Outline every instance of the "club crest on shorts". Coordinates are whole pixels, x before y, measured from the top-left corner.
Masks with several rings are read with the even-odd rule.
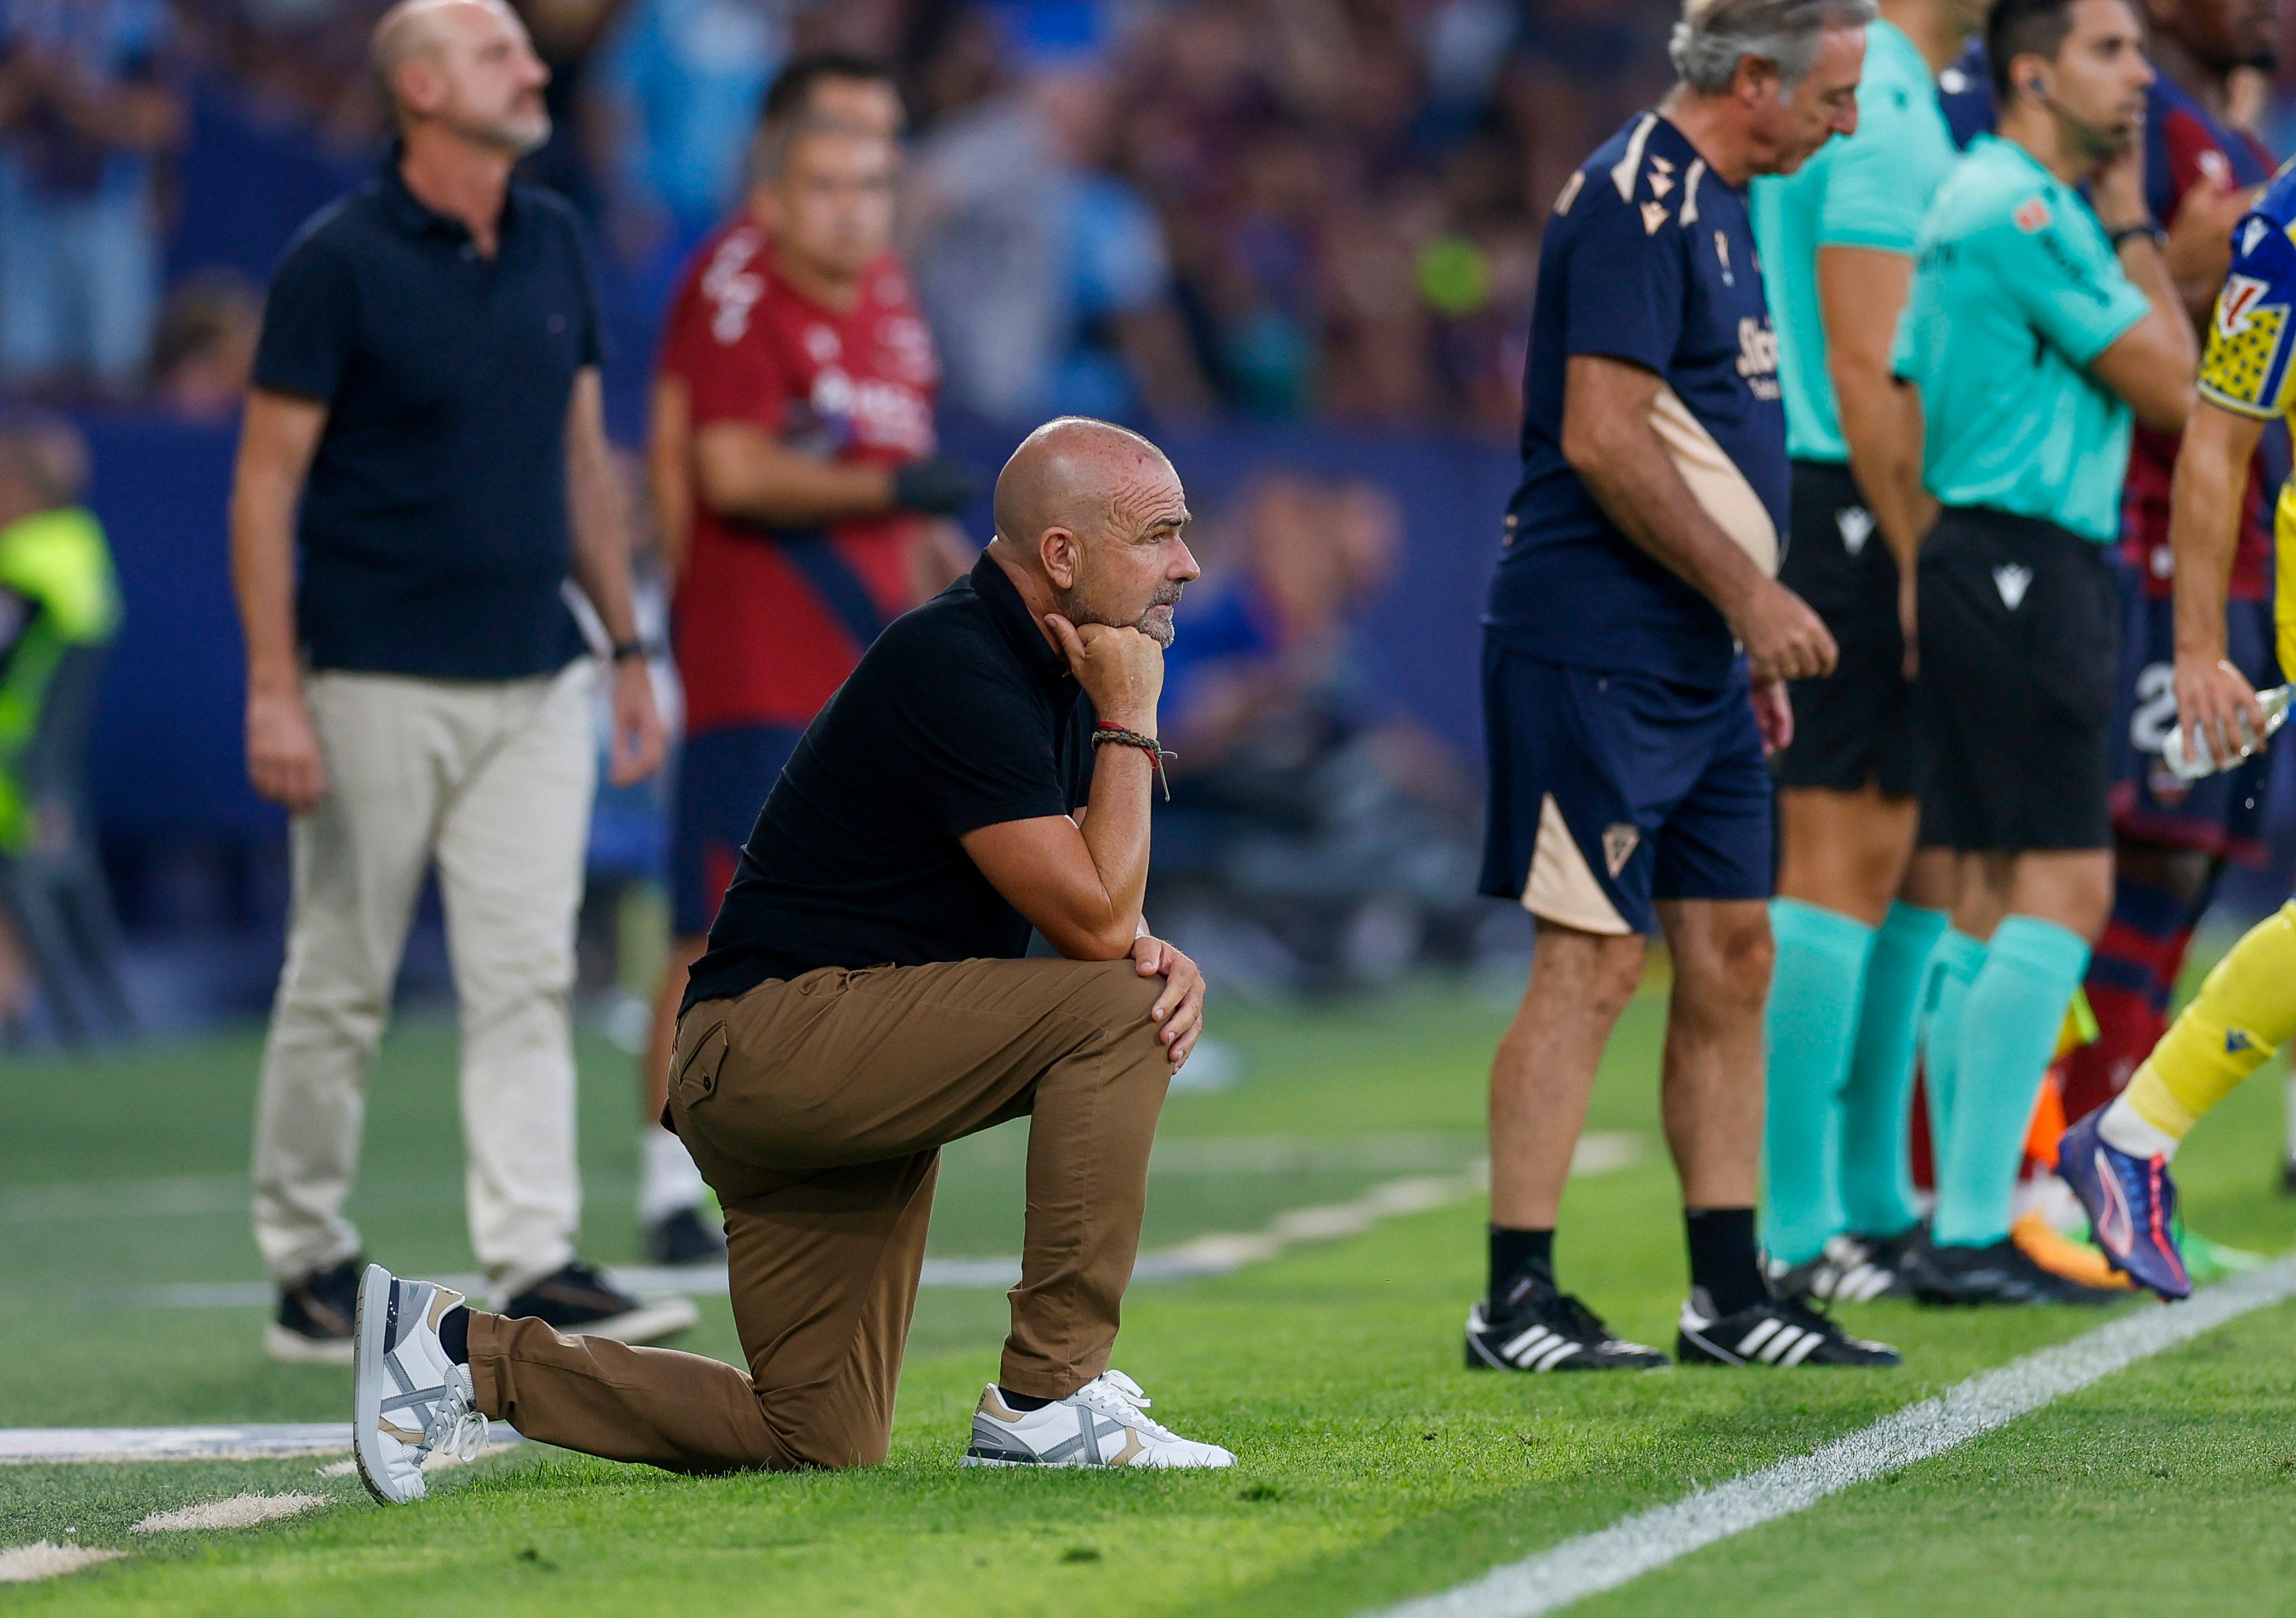
[[[1605,863],[1610,874],[1616,880],[1639,844],[1640,834],[1638,827],[1630,823],[1616,823],[1606,828],[1603,834],[1602,842]]]
[[[1992,576],[1998,593],[2006,608],[2013,612],[2019,608],[2027,593],[2033,578],[2032,570],[2021,564],[2011,563],[1994,568]]]
[[[1875,520],[1866,508],[1857,505],[1840,509],[1836,514],[1837,526],[1848,554],[1854,558],[1860,554],[1875,525]]]

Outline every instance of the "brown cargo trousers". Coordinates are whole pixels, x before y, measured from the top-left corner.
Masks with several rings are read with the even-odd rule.
[[[705,1357],[559,1333],[543,1323],[472,1311],[468,1346],[478,1408],[531,1439],[602,1457],[694,1473],[875,1464],[887,1454],[898,1373],[919,1283],[940,1146],[1013,1118],[1029,1115],[1023,1260],[998,1382],[1031,1397],[1062,1398],[1106,1370],[1137,1247],[1151,1145],[1171,1068],[1149,1011],[1165,985],[1127,959],[1106,963],[993,959],[854,971],[829,967],[691,1008],[677,1031],[670,1105],[676,1127],[726,1211],[732,1305],[750,1374]]]

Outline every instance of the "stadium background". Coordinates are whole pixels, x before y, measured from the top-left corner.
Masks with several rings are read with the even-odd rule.
[[[775,1600],[790,1610],[1010,1612],[1023,1590],[1062,1610],[1334,1611],[1415,1593],[1819,1442],[2093,1323],[2065,1310],[1952,1314],[1874,1304],[1852,1318],[1906,1348],[1909,1370],[1877,1382],[1678,1377],[1620,1388],[1464,1376],[1456,1364],[1457,1313],[1480,1283],[1483,1080],[1529,943],[1515,908],[1472,899],[1477,617],[1516,463],[1517,388],[1541,221],[1566,172],[1665,80],[1666,0],[1146,0],[964,5],[922,0],[520,0],[556,70],[560,139],[542,161],[592,221],[614,328],[611,425],[630,450],[669,268],[729,199],[756,96],[790,52],[835,45],[898,62],[913,113],[908,239],[951,369],[943,437],[985,472],[1032,423],[1062,407],[1119,415],[1170,446],[1201,519],[1210,577],[1181,613],[1182,644],[1248,570],[1321,582],[1288,604],[1319,628],[1315,695],[1364,741],[1320,777],[1274,748],[1256,762],[1292,789],[1380,781],[1340,825],[1307,825],[1278,790],[1241,841],[1160,817],[1157,857],[1224,999],[1213,1025],[1231,1060],[1166,1112],[1145,1246],[1168,1260],[1265,1230],[1300,1241],[1234,1275],[1168,1266],[1128,1314],[1123,1362],[1245,1455],[1241,1487],[1135,1478],[1087,1495],[1042,1477],[964,1494],[947,1486],[957,1436],[1001,1330],[1001,1257],[1017,1249],[1021,1143],[1009,1128],[950,1152],[892,1465],[864,1478],[702,1482],[544,1455],[506,1456],[418,1515],[370,1512],[340,1466],[283,1460],[0,1466],[0,1547],[49,1540],[130,1550],[126,1566],[10,1597],[74,1610],[347,1610],[412,1597],[430,1611],[559,1612],[578,1579],[590,1611]],[[381,115],[362,61],[373,0],[131,0],[165,22],[181,132],[154,169],[152,235],[169,288],[143,376],[0,378],[0,395],[63,409],[83,430],[127,604],[90,738],[92,830],[120,918],[142,1043],[94,1054],[12,1051],[0,1107],[0,1425],[340,1421],[344,1377],[262,1357],[269,1293],[246,1233],[246,1122],[286,897],[284,824],[245,782],[240,636],[228,587],[224,507],[260,287],[294,228],[375,162]],[[2120,1378],[2053,1413],[1622,1591],[1603,1611],[1677,1613],[1729,1585],[1748,1610],[2068,1613],[2145,1598],[2161,1610],[2266,1610],[2286,1602],[2296,1343],[2284,1307]],[[609,1262],[633,1253],[630,1024],[660,929],[659,800],[645,792],[601,801],[584,942],[585,1239]],[[1629,1009],[1593,1105],[1596,1145],[1570,1195],[1571,1273],[1628,1334],[1662,1341],[1680,1300],[1681,1239],[1653,1088],[1668,984],[1659,972]],[[395,1264],[452,1274],[470,1266],[451,1140],[453,1056],[444,939],[429,900],[401,983],[416,1007],[385,1043],[357,1212]],[[2242,1091],[2178,1162],[2195,1227],[2243,1247],[2284,1247],[2276,1081]],[[341,1509],[256,1533],[138,1534],[139,1518],[244,1490],[318,1491]],[[2268,874],[2234,873],[2221,908],[2256,914],[2286,895],[2296,864],[2296,749],[2280,749]],[[2296,72],[2283,72],[2263,131],[2275,150],[2296,149]],[[739,1354],[722,1298],[681,1347]],[[1401,976],[1424,964],[1452,974],[1376,997],[1312,993]],[[58,1031],[39,1006],[4,1038],[49,1047]],[[1031,362],[966,373],[969,354]]]
[[[1279,835],[1251,874],[1209,870],[1194,939],[1234,983],[1276,990],[1390,975],[1419,958],[1519,960],[1528,940],[1518,918],[1471,899],[1476,620],[1513,461],[1520,365],[1545,207],[1578,157],[1660,87],[1668,5],[1582,0],[1011,0],[985,5],[917,0],[523,0],[555,80],[556,136],[534,168],[575,199],[594,226],[614,337],[608,413],[619,441],[636,446],[656,322],[676,263],[736,194],[744,136],[764,83],[794,49],[843,45],[898,63],[913,118],[903,233],[947,364],[944,439],[986,471],[1035,420],[1070,408],[1142,424],[1169,446],[1191,490],[1215,571],[1307,566],[1336,530],[1316,497],[1353,495],[1374,542],[1326,604],[1340,667],[1331,686],[1349,722],[1408,740],[1391,777],[1417,784],[1405,820],[1328,829],[1349,856]],[[92,505],[111,533],[127,604],[90,743],[94,821],[127,940],[131,990],[147,1027],[181,1027],[260,1010],[275,972],[285,888],[283,818],[249,789],[242,757],[242,674],[226,571],[225,511],[238,402],[265,279],[297,225],[372,167],[383,135],[362,53],[377,0],[160,0],[180,134],[152,168],[152,217],[168,290],[136,385],[64,375],[6,378],[7,390],[70,408],[94,446]],[[628,901],[659,876],[664,840],[654,789],[601,801],[583,981],[593,991],[645,974],[615,943]],[[431,904],[409,950],[408,990],[444,992],[444,948]],[[2276,150],[2296,136],[2296,71],[2284,67],[2265,132]],[[2278,868],[2296,861],[2296,793],[2277,793],[2272,817]],[[1290,899],[1315,914],[1279,937],[1234,920]],[[2233,884],[2226,901],[2246,910],[2287,890],[2279,875]],[[1159,858],[1203,866],[1177,827]]]

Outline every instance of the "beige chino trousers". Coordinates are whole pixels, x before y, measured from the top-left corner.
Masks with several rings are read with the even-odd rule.
[[[1142,977],[1130,958],[1105,963],[991,958],[855,972],[829,967],[693,1007],[680,1023],[670,1104],[679,1133],[725,1207],[732,1307],[748,1370],[696,1355],[560,1333],[540,1321],[472,1313],[468,1343],[478,1407],[529,1438],[594,1455],[696,1473],[875,1464],[887,1455],[896,1387],[919,1282],[941,1145],[1005,1121],[1029,1116],[1024,1251],[998,1382],[1019,1393],[1060,1399],[1106,1370],[1140,1237],[1149,1153],[1172,1069],[1150,1011],[1165,981]]]
[[[579,1208],[570,998],[574,972],[574,937],[595,778],[593,660],[584,657],[553,677],[470,683],[338,671],[308,675],[304,686],[332,790],[291,825],[292,892],[289,940],[260,1075],[253,1162],[255,1233],[266,1269],[285,1285],[359,1253],[359,1235],[341,1211],[356,1176],[371,1064],[387,1015],[412,913],[432,861],[439,872],[461,1020],[460,1102],[470,1240],[491,1283],[508,1294],[554,1271],[573,1256]]]

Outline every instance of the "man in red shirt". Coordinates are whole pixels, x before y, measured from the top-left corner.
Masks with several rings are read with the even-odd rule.
[[[890,243],[898,160],[890,120],[873,114],[871,86],[898,119],[890,83],[865,62],[820,58],[793,63],[769,94],[745,208],[702,244],[682,278],[663,335],[649,461],[679,576],[673,612],[675,650],[686,705],[672,844],[673,935],[646,1078],[648,1120],[660,1119],[677,1004],[754,819],[802,732],[885,623],[965,570],[972,558],[945,555],[947,528],[930,520],[961,509],[975,489],[971,473],[934,451],[935,350]],[[676,1137],[649,1123],[640,1200],[650,1257],[676,1263],[723,1256],[723,1240],[698,1217],[702,1185]]]

